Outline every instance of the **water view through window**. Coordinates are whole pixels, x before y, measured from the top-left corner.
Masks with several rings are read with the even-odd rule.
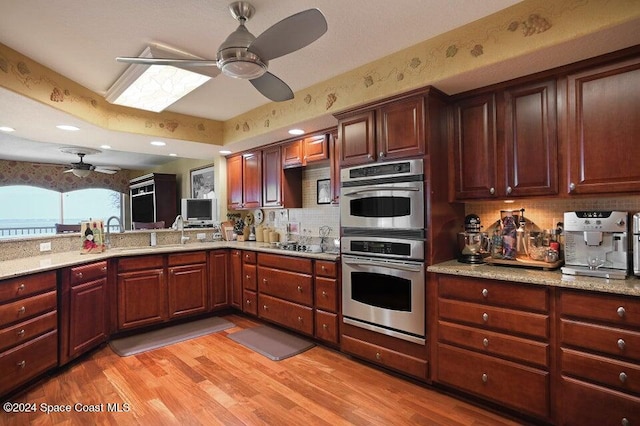
[[[27,235],[35,236],[55,233],[55,223],[74,224],[91,219],[106,220],[112,216],[121,217],[122,194],[113,190],[98,188],[85,189],[62,193],[51,190],[29,186],[6,186],[0,188],[0,238],[20,237]]]

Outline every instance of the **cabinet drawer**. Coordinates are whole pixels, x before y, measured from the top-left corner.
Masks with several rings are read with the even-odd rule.
[[[0,396],[11,390],[16,388],[49,369],[55,367],[58,362],[57,351],[58,353],[57,336],[57,331],[55,330],[30,341],[0,354],[0,371],[2,371],[2,379],[0,382]]]
[[[440,382],[451,385],[457,388],[543,418],[547,418],[549,414],[549,386],[550,380],[548,372],[507,361],[438,343],[438,358],[439,362],[438,375]]]
[[[257,292],[257,268],[255,264],[243,264],[243,288],[252,290]]]
[[[27,319],[43,313],[49,311],[56,309],[57,303],[56,290],[46,293],[19,300],[0,306],[0,326],[2,325],[9,324]]]
[[[337,263],[335,262],[316,260],[315,263],[315,272],[316,276],[319,276],[331,278],[337,278]]]
[[[242,258],[244,263],[255,264],[257,259],[257,253],[252,251],[243,251],[242,254]]]
[[[57,328],[57,311],[53,311],[31,319],[0,330],[0,352],[8,348],[25,342],[39,335]]]
[[[152,255],[150,256],[137,256],[133,257],[121,258],[118,261],[118,272],[140,270],[162,268],[163,266],[163,257],[159,255]]]
[[[315,298],[316,308],[333,312],[338,312],[337,279],[321,278],[317,277],[315,281],[315,292],[316,296]]]
[[[287,327],[308,335],[313,335],[313,312],[312,308],[265,295],[259,294],[258,298],[259,314],[260,317],[273,321]]]
[[[312,305],[313,301],[312,286],[312,276],[298,273],[268,268],[260,266],[258,269],[258,280],[260,292],[295,302],[308,305]]]
[[[339,323],[337,314],[316,310],[315,317],[315,324],[316,336],[317,338],[333,344],[338,344],[339,336]]]
[[[550,356],[550,344],[544,343],[471,327],[440,321],[438,327],[438,331],[439,341],[470,349],[491,355],[496,355],[514,360],[513,361],[531,363],[543,368],[548,368]]]
[[[440,318],[456,322],[466,323],[482,327],[483,328],[522,334],[547,339],[549,336],[549,319],[548,315],[519,311],[497,307],[485,306],[477,304],[444,299],[439,299],[438,305]]]
[[[258,315],[258,307],[257,292],[244,290],[243,295],[244,295],[243,304],[243,312],[256,316]]]
[[[105,277],[107,273],[107,264],[106,260],[101,262],[93,263],[94,264],[84,265],[70,268],[70,284],[73,285],[85,282],[88,282],[96,279]]]
[[[640,333],[632,331],[575,321],[562,319],[560,331],[562,344],[584,348],[588,350],[595,351],[617,356],[628,358],[637,362],[640,361]]]
[[[312,260],[299,257],[277,255],[260,253],[258,260],[259,265],[296,272],[307,274],[312,274]]]
[[[187,265],[195,264],[206,263],[206,258],[207,256],[205,251],[196,251],[192,252],[173,254],[168,254],[168,266]]]
[[[562,315],[588,319],[604,321],[623,326],[631,326],[640,327],[640,299],[636,298],[634,299],[608,295],[596,295],[564,291],[560,298]]]
[[[594,385],[563,377],[560,383],[559,394],[562,408],[559,412],[560,418],[559,424],[566,426],[578,426],[591,425],[606,426],[633,425],[640,424],[640,398],[635,397]]]
[[[603,385],[624,391],[640,394],[640,366],[636,363],[631,363],[619,361],[608,358],[567,349],[561,349],[562,373],[568,375],[580,378]]]
[[[42,292],[55,289],[57,284],[56,273],[55,271],[48,272],[4,280],[0,282],[0,303],[7,302]]]
[[[341,339],[341,349],[344,351],[379,365],[425,380],[428,375],[428,361],[420,359],[395,351],[367,342],[349,336],[343,335]]]
[[[487,280],[458,277],[441,276],[439,279],[438,292],[440,297],[444,298],[455,299],[490,305],[510,307],[540,312],[548,312],[549,308],[549,300],[547,288],[539,286],[528,286],[521,284],[514,284],[491,281]]]

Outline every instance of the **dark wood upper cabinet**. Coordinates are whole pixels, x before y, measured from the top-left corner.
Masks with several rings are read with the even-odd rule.
[[[227,171],[227,199],[228,209],[233,210],[240,209],[243,201],[243,187],[242,172],[243,162],[241,154],[236,156],[228,157],[226,161]]]
[[[498,193],[507,197],[549,195],[556,195],[558,191],[558,157],[556,99],[556,80],[552,79],[541,82],[528,84],[505,89],[501,100],[504,104],[504,114],[499,114],[498,123],[504,120],[502,127],[504,131],[504,176],[502,187],[498,186]],[[502,105],[498,104],[498,111],[502,112]]]
[[[454,117],[453,168],[455,175],[453,180],[454,188],[454,198],[458,200],[488,198],[497,196],[497,166],[496,115],[495,96],[492,92],[478,95],[458,101],[454,106]]]
[[[340,163],[342,167],[417,156],[425,154],[425,119],[424,94],[393,100],[378,106],[336,115],[338,119],[338,138],[340,142],[341,159]]]
[[[282,145],[282,168],[302,167],[317,162],[329,159],[328,135],[324,133],[321,134],[313,135],[297,140],[286,143]]]
[[[640,157],[640,144],[638,140],[640,133],[640,57],[591,68],[567,76],[567,105],[568,109],[567,132],[568,155],[567,174],[567,191],[572,194],[617,193],[636,192],[640,191],[640,167],[637,162]]]
[[[232,210],[257,208],[261,206],[262,198],[262,151],[256,151],[233,156],[227,158],[227,199],[228,209]]]
[[[285,157],[281,157],[281,150],[280,146],[275,146],[263,150],[263,207],[278,207],[282,205],[282,192],[281,194],[283,172],[282,171],[282,162]]]

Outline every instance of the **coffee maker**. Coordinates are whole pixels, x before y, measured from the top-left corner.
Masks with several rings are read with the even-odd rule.
[[[628,212],[614,211],[575,211],[564,213],[565,257],[565,265],[562,269],[563,274],[574,275],[582,275],[614,279],[623,279],[627,278],[629,261],[628,254]]]
[[[463,263],[476,264],[484,263],[484,257],[488,255],[488,239],[486,233],[481,232],[481,225],[480,218],[474,214],[470,214],[465,217],[464,232],[458,233],[458,242],[460,253],[458,261]]]

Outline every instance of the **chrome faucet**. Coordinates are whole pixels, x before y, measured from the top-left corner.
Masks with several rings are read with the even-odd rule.
[[[176,229],[181,230],[181,238],[180,242],[181,244],[185,244],[188,239],[189,241],[189,237],[185,237],[184,234],[184,221],[182,216],[178,215],[175,220],[174,223]]]
[[[117,221],[120,228],[120,233],[124,233],[124,228],[122,222],[120,218],[116,216],[112,216],[107,219],[106,229],[105,244],[107,248],[111,248],[110,235],[110,224],[111,220],[115,219]]]

